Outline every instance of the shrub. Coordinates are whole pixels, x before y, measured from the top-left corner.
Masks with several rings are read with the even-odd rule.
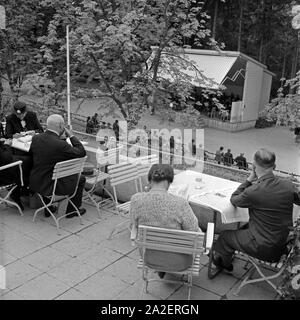
[[[261,117],[257,119],[255,126],[257,128],[265,128],[270,127],[274,125],[274,122],[266,119],[265,117]]]

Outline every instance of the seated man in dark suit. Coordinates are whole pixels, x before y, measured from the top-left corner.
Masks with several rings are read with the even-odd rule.
[[[231,152],[231,149],[228,149],[226,153],[224,155],[224,165],[231,166],[233,163],[233,156]]]
[[[26,104],[18,100],[14,105],[14,112],[6,118],[6,125],[5,132],[6,138],[11,138],[18,134],[22,132],[33,133],[39,133],[43,132],[43,129],[37,118],[36,113],[31,111],[27,111]]]
[[[35,192],[37,192],[44,196],[48,196],[52,195],[54,183],[52,179],[53,171],[55,164],[59,162],[76,158],[84,157],[86,153],[84,148],[80,141],[73,135],[72,131],[66,128],[63,117],[57,114],[55,114],[48,117],[47,122],[47,129],[44,133],[34,136],[32,140],[31,146],[29,151],[32,156],[33,162],[33,167],[30,176],[30,189]],[[74,191],[77,180],[77,175],[59,179],[56,189],[57,195],[72,195]],[[76,195],[72,199],[72,201],[79,210],[80,214],[83,215],[87,210],[83,208],[80,208],[82,203],[82,194],[85,183],[85,177],[81,175]],[[70,140],[72,145],[69,144],[64,140],[60,138],[64,132]],[[74,211],[74,208],[69,204],[67,208],[67,213]],[[66,216],[69,218],[77,216],[77,214],[76,213]],[[49,216],[49,213],[45,211],[45,216]]]
[[[240,153],[240,156],[237,156],[234,160],[236,163],[239,169],[247,170],[248,166],[246,158],[244,157],[244,153]]]
[[[236,250],[246,253],[255,258],[270,262],[277,262],[286,250],[286,243],[289,232],[289,227],[292,226],[293,212],[293,203],[300,205],[300,194],[291,181],[274,176],[273,171],[275,167],[275,154],[265,149],[260,149],[254,154],[253,170],[245,182],[241,184],[237,190],[231,195],[231,203],[235,206],[245,208],[249,208],[249,223],[245,229],[222,231],[214,247],[214,263],[217,267],[226,269],[231,272],[233,268],[231,263],[233,255]]]
[[[20,174],[19,167],[17,166],[2,171],[1,169],[0,174],[0,186],[3,186],[9,184],[16,183],[18,186],[13,191],[10,196],[11,200],[12,200],[18,204],[23,211],[25,209],[24,208],[20,198],[21,192],[21,187]],[[3,166],[16,161],[13,157],[12,151],[9,145],[12,142],[9,140],[1,141],[0,142],[0,166]]]
[[[35,135],[33,134],[43,132],[43,129],[39,122],[35,113],[31,111],[28,111],[25,102],[17,101],[14,105],[14,112],[8,116],[6,118],[5,137],[9,139],[19,136],[21,132],[25,132],[28,134]],[[24,190],[27,194],[26,186],[27,187],[29,183],[29,176],[31,168],[31,160],[27,152],[22,151],[17,149],[12,149],[14,160],[15,161],[19,160],[23,161],[23,174],[25,187]]]

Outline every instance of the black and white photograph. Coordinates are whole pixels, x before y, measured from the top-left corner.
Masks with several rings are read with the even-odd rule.
[[[85,319],[134,318],[181,315],[196,319],[203,313],[204,301],[258,301],[300,300],[300,0],[0,0],[0,303],[10,300],[19,300],[10,310],[17,311],[20,300],[59,300],[94,301],[92,307],[74,303],[72,317],[86,308],[96,314]]]

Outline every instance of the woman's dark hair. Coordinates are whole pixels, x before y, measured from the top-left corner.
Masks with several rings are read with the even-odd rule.
[[[174,172],[173,167],[167,164],[153,164],[148,173],[148,181],[151,182],[153,181],[154,182],[168,181],[170,183],[172,183],[174,178]]]

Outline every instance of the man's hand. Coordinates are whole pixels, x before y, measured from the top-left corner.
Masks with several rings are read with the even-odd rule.
[[[35,135],[35,131],[33,130],[29,130],[31,131],[27,131],[26,134],[29,135],[34,136]]]
[[[250,174],[250,175],[247,179],[247,181],[251,182],[251,183],[256,180],[257,180],[257,176],[255,170],[253,169]]]
[[[4,143],[6,145],[7,145],[11,146],[12,144],[12,139],[6,139]]]
[[[69,128],[65,127],[65,134],[67,138],[72,138],[70,137],[74,136],[72,129],[67,129]]]
[[[13,138],[17,138],[22,137],[22,134],[20,133],[15,133],[13,136]]]

